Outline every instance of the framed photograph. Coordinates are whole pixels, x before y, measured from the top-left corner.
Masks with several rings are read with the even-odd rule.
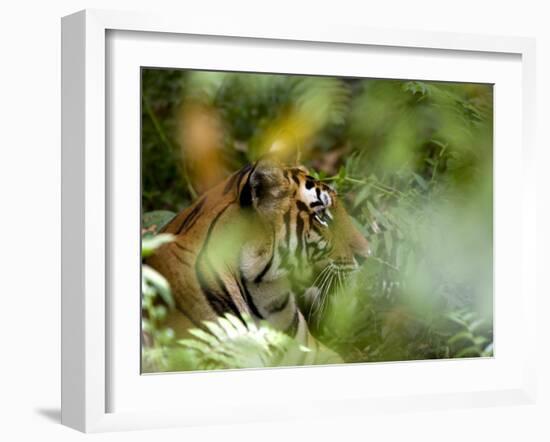
[[[329,26],[283,29],[252,24],[248,27],[107,11],[83,11],[62,19],[62,174],[62,423],[85,432],[363,414],[385,411],[481,406],[532,402],[536,390],[532,361],[535,308],[534,176],[531,172],[534,95],[534,41],[520,38],[386,31]]]

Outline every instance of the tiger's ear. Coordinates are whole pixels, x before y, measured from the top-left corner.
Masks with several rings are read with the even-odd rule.
[[[253,207],[264,212],[270,212],[276,209],[283,198],[287,196],[288,192],[288,183],[284,175],[282,166],[277,162],[270,158],[265,158],[257,161],[249,174],[247,179],[240,192],[239,200],[241,207]]]

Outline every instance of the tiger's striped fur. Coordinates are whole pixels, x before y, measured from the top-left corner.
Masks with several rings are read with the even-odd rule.
[[[160,247],[147,263],[160,272],[170,283],[177,309],[170,319],[170,324],[181,337],[188,328],[200,327],[203,320],[213,320],[227,312],[239,317],[246,313],[256,320],[265,320],[275,327],[294,337],[302,344],[316,350],[320,345],[309,332],[307,323],[297,304],[296,287],[307,287],[327,265],[349,268],[356,266],[355,255],[366,257],[369,252],[367,240],[357,231],[335,193],[327,184],[314,180],[303,167],[284,167],[267,160],[261,160],[255,164],[247,166],[204,194],[198,201],[175,217],[162,231],[175,235],[176,240]],[[318,363],[340,360],[334,353],[314,351],[305,363]]]

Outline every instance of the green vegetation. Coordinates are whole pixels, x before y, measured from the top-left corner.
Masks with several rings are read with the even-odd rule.
[[[353,276],[349,286],[333,295],[322,317],[314,315],[309,322],[314,334],[350,362],[493,356],[492,296],[493,286],[492,151],[493,91],[491,85],[407,81],[166,70],[144,70],[142,74],[142,141],[143,227],[147,236],[156,231],[174,213],[189,205],[204,189],[260,156],[275,145],[336,189],[361,232],[369,239],[373,254]],[[152,276],[145,270],[143,305],[144,317],[144,370],[150,371],[278,365],[291,340],[265,325],[238,326],[231,318],[221,318],[219,325],[208,325],[214,336],[195,335],[195,341],[176,342],[162,323],[165,308],[170,308],[169,294],[157,275]],[[165,303],[154,302],[160,296]]]

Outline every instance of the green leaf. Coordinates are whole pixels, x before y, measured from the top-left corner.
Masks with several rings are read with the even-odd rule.
[[[177,341],[179,345],[195,350],[202,352],[208,352],[210,348],[205,342],[194,339],[182,339]]]
[[[377,221],[384,225],[387,229],[391,229],[391,224],[388,220],[380,211],[375,208],[373,204],[368,201],[367,203],[367,207],[370,213],[375,217]]]
[[[282,362],[285,355],[291,358],[284,360],[285,365],[299,365],[299,359],[292,359],[290,349],[295,349],[303,352],[298,343],[287,335],[272,328],[270,324],[263,322],[258,326],[249,316],[243,314],[244,324],[233,315],[227,314],[216,321],[203,321],[204,325],[208,328],[209,332],[197,329],[189,330],[196,339],[186,339],[178,341],[178,345],[196,352],[197,368],[204,369],[229,368],[240,368],[270,366],[275,366]]]
[[[475,346],[470,346],[461,350],[454,356],[455,358],[468,357],[468,356],[472,357],[476,357],[481,356],[481,353],[478,347],[474,345]]]
[[[155,292],[159,294],[164,302],[171,308],[175,307],[174,301],[171,294],[171,290],[169,285],[166,279],[162,275],[152,268],[146,265],[142,265],[142,286],[154,288]]]
[[[356,208],[360,206],[368,197],[370,192],[371,186],[367,184],[363,186],[357,194],[355,198],[353,206]]]
[[[450,313],[445,315],[446,318],[451,321],[458,325],[467,329],[469,325],[467,322],[466,322],[461,318],[457,316],[458,315],[454,313]]]
[[[191,329],[190,328],[189,333],[208,344],[213,345],[217,345],[219,341],[212,335],[202,330],[198,329],[194,328],[196,329]]]
[[[483,319],[478,319],[471,322],[471,324],[469,326],[469,330],[473,333],[474,333],[480,329],[485,323],[485,320]]]
[[[458,333],[449,339],[448,342],[449,345],[453,345],[461,341],[466,341],[470,343],[474,343],[474,338],[472,334],[468,331],[463,331]]]
[[[367,230],[362,223],[359,222],[355,217],[351,216],[350,217],[351,219],[353,224],[365,238],[366,237],[368,236],[368,232]]]
[[[413,176],[422,189],[426,191],[429,187],[427,183],[424,179],[423,177],[418,174],[413,172]]]
[[[233,326],[237,331],[239,333],[244,333],[248,330],[247,329],[242,322],[242,321],[232,314],[227,313],[226,312],[225,317]]]
[[[393,241],[391,232],[389,231],[385,231],[383,237],[384,235],[384,241],[386,249],[388,256],[391,256],[392,250]]]
[[[171,242],[175,239],[174,235],[166,233],[161,234],[150,237],[142,237],[142,257],[148,257],[152,255],[157,248],[164,244]]]
[[[218,323],[217,323],[210,321],[203,321],[203,323],[214,336],[220,341],[226,339],[228,335],[227,334],[227,330],[223,328],[219,325],[219,320]]]
[[[152,234],[156,234],[176,216],[174,212],[164,210],[159,210],[155,211],[147,212],[142,215],[142,229],[146,230]]]
[[[473,341],[476,345],[480,347],[484,345],[488,342],[489,342],[488,338],[487,338],[483,336],[476,336]]]

